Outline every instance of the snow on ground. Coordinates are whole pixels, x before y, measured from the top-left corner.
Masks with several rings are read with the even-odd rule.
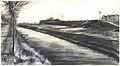
[[[101,38],[105,38],[115,40],[119,40],[118,37],[118,33],[120,32],[110,31],[106,31],[94,30],[89,28],[77,27],[74,28],[66,26],[54,25],[38,25],[37,27],[41,29],[50,29],[58,31],[70,33],[77,34],[82,34],[86,35],[93,36]],[[59,29],[56,28],[60,27],[59,28]],[[34,26],[36,26],[35,24]]]
[[[78,34],[82,34],[90,36],[93,36],[101,38],[105,38],[115,40],[119,40],[118,37],[118,33],[120,32],[108,31],[101,31],[95,30],[84,28],[67,28],[65,29],[60,29],[60,31],[69,33]]]
[[[52,28],[52,29],[56,28],[59,29],[63,28],[67,28],[69,26],[65,26],[55,25],[35,25],[39,28],[44,28],[48,29]],[[34,24],[33,26],[35,26]]]
[[[83,55],[84,53],[83,58],[87,58],[86,59],[88,58],[92,58],[91,59],[96,61],[93,62],[97,62],[108,63],[108,64],[113,63],[114,64],[115,63],[116,65],[116,62],[112,60],[113,59],[103,54],[99,53],[87,48],[83,47],[77,45],[64,40],[58,38],[50,35],[38,32],[32,30],[19,27],[17,27],[17,29],[20,33],[25,34],[26,34],[28,39],[31,41],[37,42],[38,43],[44,47],[46,48],[50,48],[54,50],[57,49],[56,52],[59,51],[71,51],[75,53],[76,54],[70,54],[73,55],[78,55],[79,56],[78,52],[79,53],[83,53]],[[85,59],[83,59],[83,60],[80,61],[84,61],[85,63]],[[108,60],[106,62],[102,60]],[[66,58],[69,60],[72,60],[70,59]],[[80,60],[79,58],[78,60]],[[64,56],[67,54],[63,53],[66,54]],[[98,59],[100,60],[97,60]]]
[[[86,30],[86,28],[78,27],[76,28],[71,28],[61,29],[59,30],[65,32],[70,31],[77,31],[82,30]]]

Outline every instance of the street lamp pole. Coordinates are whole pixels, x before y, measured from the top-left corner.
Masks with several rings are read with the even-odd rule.
[[[101,20],[101,11],[99,11],[99,20]]]

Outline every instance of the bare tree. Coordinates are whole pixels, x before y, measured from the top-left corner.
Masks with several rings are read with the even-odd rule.
[[[14,47],[16,35],[15,37],[16,33],[17,35],[16,30],[16,23],[17,21],[16,20],[22,7],[30,2],[28,1],[3,1],[4,4],[2,5],[6,8],[2,11],[5,11],[5,13],[6,14],[2,15],[2,20],[8,20],[9,18],[9,22],[8,22],[10,26],[9,25],[9,30],[12,34],[13,40],[12,38],[13,42],[13,54],[14,52]],[[9,16],[7,15],[11,16],[7,19],[5,15]]]

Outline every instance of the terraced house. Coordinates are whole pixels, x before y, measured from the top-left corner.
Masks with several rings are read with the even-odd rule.
[[[119,15],[117,14],[113,15],[103,15],[102,18],[103,21],[107,21],[112,22],[118,25],[119,23]]]

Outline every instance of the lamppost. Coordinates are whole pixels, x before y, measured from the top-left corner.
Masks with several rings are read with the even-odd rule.
[[[101,11],[99,11],[99,22],[101,19]]]

